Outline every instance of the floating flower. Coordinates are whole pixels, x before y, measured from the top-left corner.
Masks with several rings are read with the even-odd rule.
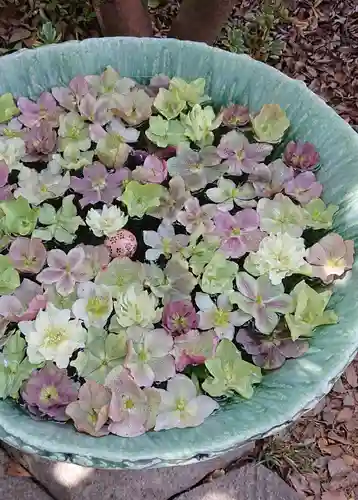
[[[187,376],[178,374],[169,381],[166,390],[160,389],[161,402],[159,408],[156,420],[155,431],[167,429],[178,428],[195,427],[202,424],[207,417],[220,407],[213,399],[205,395],[201,395],[195,385]]]
[[[1,202],[1,209],[5,216],[2,220],[3,226],[7,233],[24,236],[33,232],[35,228],[38,219],[39,209],[31,208],[31,207],[26,199],[20,196],[18,199],[11,199]]]
[[[303,238],[295,238],[286,233],[280,233],[267,236],[261,241],[258,251],[249,255],[245,260],[244,267],[250,274],[259,275],[268,274],[272,285],[279,285],[284,277],[297,273],[302,274],[310,274],[310,267],[305,261],[306,251]]]
[[[151,78],[149,85],[147,88],[147,90],[152,97],[155,97],[159,91],[160,87],[161,88],[169,89],[170,79],[167,75],[161,74],[160,74]]]
[[[180,97],[179,93],[175,89],[171,90],[168,90],[164,88],[160,88],[154,100],[154,107],[168,120],[172,120],[178,117],[183,110],[185,109],[186,105],[186,101]]]
[[[89,75],[84,77],[89,87],[90,93],[96,96],[99,95],[104,95],[109,96],[114,92],[122,94],[127,94],[136,84],[132,79],[124,77],[120,77],[119,73],[110,66],[108,66],[101,75]]]
[[[13,186],[8,184],[9,169],[8,168],[5,162],[1,161],[0,162],[0,201],[2,201],[10,199],[12,195],[12,192]]]
[[[92,380],[88,380],[80,389],[78,395],[78,400],[71,403],[66,407],[65,411],[66,415],[72,419],[77,430],[95,437],[105,436],[109,433],[108,429],[105,425],[108,419],[109,405],[111,398],[111,394],[110,390]]]
[[[112,116],[109,110],[109,105],[108,101],[105,97],[101,97],[97,99],[89,93],[88,93],[82,97],[79,103],[78,109],[81,115],[91,122],[96,123],[103,125],[109,122]]]
[[[86,219],[86,223],[92,231],[97,237],[108,236],[114,236],[120,229],[124,227],[128,220],[128,216],[124,214],[122,210],[114,205],[110,206],[104,205],[101,210],[90,209],[87,215]]]
[[[13,117],[18,115],[20,111],[19,110],[15,104],[13,95],[12,94],[8,92],[9,93],[5,93],[0,96],[0,123],[5,123],[12,119]]]
[[[0,295],[6,295],[12,292],[19,287],[20,283],[20,279],[19,274],[13,265],[9,257],[5,255],[0,255]]]
[[[211,260],[207,265],[204,270],[201,281],[201,288],[204,293],[211,294],[227,293],[231,291],[234,277],[238,269],[238,264],[234,262],[227,260],[223,253],[219,252],[216,252]]]
[[[24,137],[27,155],[26,156],[26,161],[30,161],[47,160],[48,156],[55,151],[57,140],[57,135],[54,129],[53,130],[47,121],[43,120],[41,122],[35,125],[25,133]]]
[[[332,294],[329,290],[319,293],[317,292],[302,280],[294,288],[291,293],[294,303],[294,310],[293,314],[286,314],[285,319],[293,340],[303,337],[311,337],[314,329],[319,326],[324,325],[335,324],[338,322],[338,318],[334,311],[331,310],[325,311]]]
[[[148,261],[155,261],[162,255],[168,259],[174,254],[187,245],[189,241],[189,236],[182,234],[176,235],[172,225],[164,221],[159,226],[157,231],[143,231],[143,240],[145,244],[151,248],[146,251],[145,256]]]
[[[177,220],[177,217],[187,200],[191,197],[190,192],[185,190],[185,184],[183,180],[180,176],[174,176],[169,182],[169,189],[163,192],[163,194],[160,198],[160,202],[158,206],[150,210],[149,214],[156,218],[163,219],[167,223],[172,223]]]
[[[158,308],[158,298],[153,294],[151,294],[135,285],[132,285],[124,292],[117,295],[117,299],[114,305],[118,323],[125,328],[135,325],[143,327],[149,327],[158,322],[161,317],[162,309]]]
[[[264,161],[267,156],[271,154],[273,147],[269,144],[250,144],[245,135],[235,130],[233,130],[221,137],[220,143],[217,149],[217,152],[220,157],[225,160],[224,164],[228,169],[228,174],[238,176],[242,175],[243,172],[248,173],[254,172],[258,165]]]
[[[99,245],[95,246],[91,245],[85,245],[81,244],[80,247],[84,250],[85,256],[84,266],[89,279],[93,279],[97,276],[99,272],[105,270],[108,266],[110,261],[110,257],[109,250],[103,245]]]
[[[174,338],[174,348],[172,353],[175,358],[175,364],[177,372],[182,372],[188,365],[200,365],[204,364],[206,359],[211,358],[214,354],[217,343],[217,338],[214,331],[212,330],[201,332],[197,330],[191,330],[186,333]]]
[[[66,422],[69,418],[65,412],[67,405],[76,400],[78,395],[79,385],[68,378],[67,373],[65,369],[60,369],[52,363],[49,363],[37,372],[33,372],[23,388],[21,395],[30,413],[36,417],[48,417],[61,422]]]
[[[190,82],[188,82],[183,79],[176,77],[174,77],[170,80],[169,89],[178,93],[179,97],[188,103],[188,105],[192,107],[203,102],[210,100],[209,96],[205,94],[205,90],[206,82],[204,78],[199,78]]]
[[[256,116],[251,118],[252,125],[255,137],[259,142],[267,142],[273,144],[279,143],[282,139],[286,131],[290,127],[290,122],[284,110],[277,104],[265,104],[261,109],[261,110]]]
[[[38,124],[43,120],[45,120],[53,127],[57,127],[59,123],[59,119],[61,115],[61,110],[57,105],[56,101],[52,95],[48,92],[43,92],[36,102],[24,97],[19,97],[17,104],[22,114],[18,118],[21,123],[26,127],[30,128]]]
[[[28,273],[39,273],[43,267],[46,261],[46,249],[40,239],[31,238],[17,237],[12,243],[9,250],[9,256],[12,263],[17,270]]]
[[[134,170],[132,175],[133,179],[143,183],[151,183],[160,184],[166,180],[168,173],[167,165],[165,160],[160,159],[154,155],[150,155],[145,158],[143,166],[139,166]]]
[[[257,208],[257,213],[259,217],[261,230],[270,233],[278,234],[279,233],[286,233],[294,237],[300,237],[305,227],[305,215],[303,209],[298,205],[294,204],[290,198],[281,194],[276,194],[273,200],[263,198],[258,201]]]
[[[185,260],[189,259],[189,264],[192,271],[198,277],[203,271],[205,267],[211,260],[219,247],[219,243],[215,241],[208,241],[204,240],[197,243],[196,238],[189,246],[182,249],[179,255],[182,255]]]
[[[217,208],[222,211],[231,211],[235,205],[243,208],[252,207],[256,207],[257,203],[254,199],[256,196],[255,190],[252,184],[248,182],[238,186],[232,181],[228,179],[223,178],[219,179],[217,187],[208,189],[205,193],[211,201],[218,204]]]
[[[312,276],[318,277],[326,284],[332,283],[336,278],[341,276],[348,270],[352,269],[354,258],[354,240],[345,240],[339,235],[335,233],[330,233],[322,238],[320,241],[308,249],[308,253],[306,259],[311,265],[312,269]]]
[[[217,129],[221,125],[222,119],[221,115],[216,116],[214,110],[210,105],[203,108],[198,104],[195,104],[187,115],[181,113],[181,123],[184,128],[184,135],[191,141],[201,148],[212,145],[214,138],[213,130]]]
[[[160,116],[151,116],[149,120],[149,128],[145,132],[146,137],[153,143],[161,148],[165,148],[168,146],[177,146],[182,143],[187,142],[187,140],[184,134],[184,127],[179,120],[166,120]]]
[[[249,110],[246,106],[235,104],[233,104],[228,107],[221,109],[223,120],[223,124],[228,127],[234,128],[247,125],[250,121]]]
[[[59,104],[64,108],[69,111],[76,111],[78,105],[82,98],[89,93],[89,86],[85,78],[81,74],[72,79],[67,87],[56,87],[51,90],[52,94]]]
[[[286,164],[291,167],[295,169],[305,171],[312,170],[318,166],[320,159],[320,155],[316,150],[313,144],[308,142],[304,142],[298,141],[299,142],[290,141],[287,145],[284,153],[283,158]]]
[[[110,290],[104,285],[97,285],[91,282],[86,282],[78,285],[77,290],[78,300],[73,304],[72,309],[75,317],[83,321],[86,327],[94,327],[99,328],[104,327],[113,310],[112,296]]]
[[[53,154],[51,160],[48,165],[49,167],[53,164],[57,164],[61,169],[66,170],[79,170],[93,163],[93,159],[94,151],[85,151],[83,152],[73,146],[68,146],[63,153],[63,157],[59,154]]]
[[[253,185],[257,196],[262,197],[269,198],[275,194],[280,193],[284,188],[285,184],[293,179],[294,175],[293,169],[288,167],[279,159],[274,161],[267,166],[263,164],[250,175],[249,178]]]
[[[239,394],[246,399],[250,399],[253,394],[253,385],[261,382],[262,376],[261,369],[243,360],[240,353],[232,342],[224,338],[219,344],[213,358],[206,361],[205,364],[211,376],[206,379],[202,385],[203,390],[214,397],[222,396],[233,391]]]
[[[242,325],[251,319],[252,314],[247,314],[244,309],[240,309],[233,311],[232,303],[229,299],[229,295],[225,294],[220,294],[217,299],[216,303],[212,300],[208,294],[198,292],[195,297],[196,304],[199,309],[199,328],[202,330],[208,330],[213,329],[218,339],[226,338],[232,340],[234,336],[235,328]]]
[[[227,257],[236,258],[242,257],[245,253],[258,250],[260,243],[266,234],[258,229],[260,221],[258,213],[254,210],[250,208],[245,208],[233,216],[227,212],[218,212],[214,219],[215,227],[213,234],[220,238],[220,249]]]
[[[19,137],[9,138],[5,138],[0,136],[0,162],[4,162],[10,171],[15,170],[20,170],[24,167],[21,161],[26,155],[25,148],[25,143],[23,139]]]
[[[105,167],[105,166],[98,162],[95,162],[94,164],[83,169],[83,178],[75,177],[71,177],[71,188],[76,192],[82,195],[82,197],[80,201],[81,207],[91,204],[93,205],[101,201],[108,204],[112,203],[113,200],[121,195],[121,184],[128,176],[128,171],[125,169],[119,170],[113,173],[109,173]]]
[[[289,181],[285,184],[285,193],[295,199],[303,205],[307,204],[310,201],[315,198],[319,198],[322,193],[323,188],[322,184],[316,181],[315,175],[311,172],[304,172],[297,175],[293,180]]]
[[[214,223],[212,219],[217,211],[216,205],[212,204],[200,205],[198,198],[189,198],[184,205],[185,210],[179,212],[177,219],[185,228],[188,233],[194,233],[203,234],[212,232],[214,228]]]
[[[43,293],[43,290],[41,286],[25,278],[22,282],[19,287],[15,289],[13,295],[5,295],[0,298],[0,316],[1,316],[10,322],[17,322],[34,320],[41,309],[45,309],[47,302],[47,300]]]
[[[168,159],[168,170],[171,176],[180,176],[184,181],[187,188],[191,191],[195,191],[203,188],[209,183],[213,182],[226,172],[226,167],[220,165],[221,160],[214,146],[208,146],[198,151],[192,149],[186,144],[178,146],[176,156]]]
[[[291,296],[284,293],[284,286],[281,284],[274,286],[266,275],[260,276],[257,280],[245,272],[239,272],[236,278],[236,284],[238,292],[232,292],[230,295],[230,301],[235,304],[243,311],[255,319],[255,326],[261,333],[268,334],[272,332],[279,322],[279,317],[277,313],[285,314],[293,311],[293,301]]]
[[[170,354],[173,347],[173,338],[163,329],[147,329],[140,327],[135,326],[127,328],[127,336],[129,341],[128,354],[126,358],[125,366],[128,368],[134,380],[139,386],[150,387],[155,381],[162,382],[167,380],[175,375],[175,368],[174,359]]]
[[[0,136],[4,139],[21,138],[22,138],[25,130],[23,127],[22,123],[17,119],[19,118],[13,118],[13,119],[6,123],[1,124],[1,121],[0,124]]]
[[[69,147],[82,151],[86,151],[90,149],[91,143],[89,136],[89,126],[85,122],[84,118],[74,111],[60,116],[60,124],[58,132],[59,137],[58,148],[61,151],[65,151]]]
[[[88,280],[88,276],[86,275],[84,266],[85,254],[82,248],[78,247],[69,251],[67,255],[62,250],[56,249],[49,251],[47,255],[47,263],[49,267],[46,268],[37,275],[37,280],[45,285],[55,284],[57,292],[64,296],[69,295],[74,289],[76,283],[84,282]]]
[[[165,196],[165,189],[163,186],[156,184],[146,184],[144,185],[136,181],[129,181],[126,185],[124,192],[121,198],[121,200],[126,206],[130,217],[142,217],[149,211],[160,205],[161,198]]]
[[[164,328],[173,335],[180,335],[186,333],[190,330],[198,328],[198,318],[191,301],[187,300],[180,300],[178,301],[172,301],[167,303],[164,308],[162,322]]]
[[[115,116],[122,118],[127,123],[130,125],[135,126],[139,125],[148,119],[152,114],[153,99],[144,90],[136,88],[132,88],[128,93],[124,94],[116,93],[112,94],[111,105],[112,106],[111,110]]]
[[[116,258],[112,260],[106,268],[100,271],[95,280],[95,284],[103,284],[109,287],[112,292],[114,298],[117,294],[125,292],[131,285],[141,285],[143,281],[142,275],[141,262],[133,261],[127,257],[122,258]]]
[[[45,292],[44,292],[47,303],[51,303],[58,309],[66,309],[71,310],[74,303],[77,299],[77,291],[76,289],[67,296],[63,296],[58,293],[56,289],[55,285],[48,285],[44,287]]]
[[[331,204],[327,206],[322,199],[317,198],[312,200],[304,206],[304,212],[307,226],[316,230],[319,229],[331,229],[333,222],[333,218],[339,207]]]

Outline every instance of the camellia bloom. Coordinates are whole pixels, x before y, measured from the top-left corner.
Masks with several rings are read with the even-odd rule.
[[[9,250],[9,257],[15,268],[21,272],[32,273],[39,273],[45,264],[47,252],[45,247],[40,239],[33,238],[17,237],[12,243]]]
[[[281,141],[286,131],[290,127],[290,122],[284,110],[277,104],[265,104],[257,115],[251,118],[252,127],[256,138],[259,142],[266,142],[272,144],[276,144]]]
[[[49,363],[38,371],[33,372],[27,381],[21,394],[23,399],[26,404],[29,411],[36,417],[49,417],[55,420],[66,422],[69,418],[65,412],[66,406],[77,399],[78,394],[79,384],[74,382],[68,378],[66,369],[60,369],[52,363]]]
[[[8,182],[9,170],[5,162],[1,161],[0,162],[0,201],[3,201],[8,199],[11,198],[11,197],[13,186],[9,185]]]
[[[191,198],[185,202],[184,206],[185,210],[180,212],[177,216],[177,220],[183,225],[188,233],[193,233],[194,231],[200,234],[213,232],[214,227],[213,218],[217,210],[216,204],[207,204],[201,206],[197,198]]]
[[[162,309],[158,308],[158,300],[154,294],[149,294],[146,290],[141,290],[138,286],[132,285],[124,292],[117,295],[117,299],[115,303],[115,308],[117,320],[120,325],[125,328],[131,326],[136,325],[144,327],[148,327],[158,322],[161,316]]]
[[[59,118],[61,114],[61,110],[57,105],[56,101],[52,95],[48,92],[43,92],[40,96],[36,103],[24,97],[19,97],[17,104],[22,114],[18,118],[21,123],[26,127],[30,128],[44,120],[45,120],[53,127],[57,127],[59,123]]]
[[[41,310],[34,321],[23,321],[19,323],[19,329],[24,335],[28,343],[27,352],[29,359],[31,363],[40,363],[46,360],[53,361],[61,368],[66,368],[74,351],[84,347],[86,338],[86,331],[81,325],[80,320],[70,320],[71,314],[70,310],[59,310],[49,303],[45,311]]]
[[[233,129],[221,138],[217,151],[218,155],[225,160],[224,163],[228,168],[228,174],[239,176],[244,172],[246,173],[250,173],[254,172],[258,165],[263,162],[268,155],[271,154],[273,147],[268,144],[250,144],[245,135]]]
[[[93,205],[101,201],[110,204],[114,199],[121,195],[121,184],[128,176],[128,172],[126,169],[118,170],[113,173],[109,173],[105,167],[105,166],[98,162],[95,162],[94,164],[83,169],[84,178],[75,177],[71,177],[71,187],[75,192],[79,193],[83,196],[80,201],[81,206],[83,207],[89,204]]]
[[[286,233],[294,237],[300,237],[305,227],[305,215],[303,209],[298,205],[294,204],[290,198],[279,193],[275,195],[273,200],[263,198],[258,201],[257,208],[257,213],[259,217],[261,230],[266,232],[275,234],[282,233]]]
[[[292,141],[288,143],[284,152],[283,158],[286,164],[291,167],[295,169],[305,171],[312,170],[318,166],[320,159],[319,153],[315,149],[314,145],[308,142],[302,142],[300,141],[296,142]]]
[[[215,229],[213,233],[220,238],[220,249],[227,257],[238,258],[244,255],[248,252],[258,250],[260,242],[266,234],[258,229],[259,223],[259,217],[257,212],[249,207],[239,212],[234,216],[226,212],[220,212],[214,217]]]
[[[174,358],[170,354],[173,347],[173,338],[163,329],[145,329],[141,327],[134,326],[127,328],[127,335],[129,342],[127,355],[125,365],[129,370],[134,380],[139,386],[146,387],[151,387],[154,381],[162,382],[167,380],[175,375],[175,367]]]
[[[148,261],[155,261],[163,254],[166,259],[170,258],[172,254],[174,254],[187,245],[189,241],[189,236],[182,234],[176,235],[172,225],[164,221],[159,226],[157,231],[143,231],[143,240],[145,244],[151,248],[147,250],[145,256]]]
[[[255,327],[262,333],[267,334],[272,332],[277,325],[279,320],[278,313],[285,314],[293,310],[293,301],[291,296],[284,293],[284,286],[281,284],[274,286],[266,275],[260,276],[257,280],[245,272],[239,272],[236,278],[236,283],[238,291],[230,293],[230,301],[235,304],[243,311],[251,316],[255,319]]]
[[[104,326],[113,310],[112,296],[110,290],[104,285],[97,285],[91,282],[86,282],[78,285],[77,290],[78,300],[73,304],[72,309],[75,317],[82,320],[87,328],[91,326],[99,328],[104,327]]]
[[[118,207],[114,205],[110,206],[104,205],[101,210],[96,210],[91,208],[88,213],[86,219],[86,223],[92,231],[97,237],[108,236],[112,236],[116,234],[121,228],[123,228],[128,221],[128,216]]]
[[[336,278],[343,275],[348,270],[352,269],[354,258],[354,240],[345,240],[339,235],[335,233],[330,233],[322,238],[320,241],[308,249],[307,260],[311,265],[312,269],[312,276],[318,277],[326,284],[332,283]]]
[[[76,428],[80,432],[84,432],[92,436],[97,437],[106,436],[109,432],[108,427],[104,425],[108,422],[109,405],[111,398],[111,394],[110,390],[92,380],[88,380],[80,389],[78,395],[78,400],[71,403],[66,407],[65,411],[66,415],[72,419]]]
[[[55,151],[57,139],[57,135],[55,131],[45,119],[40,122],[27,131],[24,137],[27,155],[26,156],[26,161],[30,161],[47,160],[49,155]]]
[[[251,174],[249,175],[249,179],[252,183],[256,192],[256,196],[268,198],[282,191],[284,188],[285,183],[293,179],[294,175],[293,169],[288,167],[279,159],[274,161],[267,166],[263,164]]]
[[[49,285],[55,282],[56,290],[63,296],[69,295],[74,289],[76,283],[87,281],[88,279],[84,269],[85,254],[82,248],[79,247],[71,249],[67,255],[62,250],[56,249],[50,251],[47,255],[47,263],[49,267],[44,269],[37,277],[38,281],[46,285]]]
[[[197,331],[199,330],[189,330],[188,332],[174,338],[174,347],[172,353],[175,358],[175,364],[177,372],[182,372],[188,365],[199,365],[204,364],[205,361],[213,356],[215,351],[218,339],[213,329],[202,332]]]
[[[231,290],[234,277],[238,269],[238,264],[227,259],[222,252],[216,252],[213,257],[207,265],[204,270],[201,281],[201,287],[202,291],[209,294],[226,293]]]
[[[315,198],[319,198],[322,194],[323,188],[322,184],[316,181],[315,175],[311,172],[304,172],[297,175],[293,180],[289,181],[285,184],[285,193],[295,199],[303,205]]]
[[[133,179],[143,183],[150,183],[161,184],[167,178],[168,172],[166,161],[160,159],[154,155],[150,155],[145,158],[143,166],[139,166],[133,171],[132,176]]]
[[[235,205],[243,208],[248,207],[256,207],[257,203],[254,199],[256,196],[255,190],[252,184],[248,182],[238,186],[232,181],[228,179],[222,178],[218,181],[217,187],[208,189],[205,193],[211,201],[218,204],[217,208],[222,211],[231,211]]]
[[[173,335],[180,335],[198,327],[198,317],[191,301],[187,300],[182,300],[178,301],[172,301],[167,303],[164,308],[162,322],[165,329]]]
[[[220,407],[214,400],[205,395],[200,395],[196,386],[187,376],[178,374],[169,381],[166,390],[159,389],[161,400],[156,421],[155,431],[174,428],[195,427],[203,423],[206,418]]]
[[[249,111],[248,107],[236,104],[233,104],[228,107],[222,109],[223,123],[226,127],[235,128],[241,126],[247,125],[250,120]]]
[[[221,294],[219,295],[215,304],[208,294],[198,292],[195,297],[195,302],[199,309],[199,328],[202,330],[207,330],[214,329],[216,336],[220,339],[225,338],[232,340],[234,336],[235,328],[242,325],[251,319],[252,314],[248,314],[241,309],[233,311],[233,306],[229,299],[229,295]]]
[[[311,270],[310,266],[305,261],[306,251],[303,238],[295,238],[286,233],[280,233],[267,236],[261,241],[258,251],[249,255],[245,260],[244,267],[249,273],[256,275],[261,275],[268,274],[273,285],[279,285],[284,277],[289,276],[295,273],[306,274],[310,274]]]
[[[41,286],[25,278],[20,285],[14,292],[12,295],[4,295],[0,297],[0,316],[11,322],[29,321],[34,320],[41,309],[45,309],[47,302],[47,300],[44,294]]]

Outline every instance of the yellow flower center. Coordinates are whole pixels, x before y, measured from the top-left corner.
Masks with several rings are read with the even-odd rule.
[[[240,235],[241,233],[241,232],[240,228],[233,228],[232,231],[232,235]]]
[[[135,405],[132,399],[128,398],[125,402],[124,404],[124,408],[128,410],[132,409],[136,406]]]
[[[184,399],[183,398],[179,398],[176,402],[176,410],[180,411],[184,411],[186,406],[186,403]]]
[[[53,347],[58,345],[67,339],[67,335],[65,330],[63,328],[49,327],[45,332],[45,336],[44,343],[45,347]]]
[[[215,326],[226,326],[229,322],[229,311],[227,311],[223,309],[218,308],[215,312],[214,318],[214,322]]]
[[[178,315],[180,314],[177,314],[173,315],[173,323],[175,327],[175,328],[179,329],[184,328],[187,326],[187,321],[185,317]]]
[[[93,297],[88,300],[86,308],[86,312],[94,316],[100,317],[104,316],[107,312],[107,303],[105,299],[101,297]]]
[[[259,294],[256,298],[256,303],[260,305],[262,305],[263,301],[261,296]]]
[[[163,248],[163,252],[165,256],[170,255],[171,245],[171,239],[169,238],[163,238],[162,242]]]
[[[244,160],[246,156],[245,153],[245,151],[243,149],[238,151],[237,150],[236,155],[237,159],[240,161]]]
[[[98,418],[97,414],[96,414],[95,410],[93,410],[88,414],[87,418],[89,423],[94,426],[96,425]]]
[[[138,359],[142,362],[144,362],[148,360],[147,352],[143,346],[139,351],[138,349]]]
[[[68,137],[74,140],[76,140],[79,138],[81,130],[78,126],[74,125],[72,126],[71,126],[68,133]]]
[[[59,394],[55,386],[46,386],[42,388],[40,394],[40,400],[45,403],[51,400],[55,400],[58,399]]]

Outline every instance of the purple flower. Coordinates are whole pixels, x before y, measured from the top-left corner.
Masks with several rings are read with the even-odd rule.
[[[36,238],[17,237],[12,243],[9,250],[9,258],[16,269],[22,272],[35,274],[40,272],[44,265],[46,260],[46,249],[41,240]]]
[[[217,208],[215,204],[208,204],[200,206],[199,200],[196,198],[189,198],[184,205],[185,211],[179,212],[177,216],[177,220],[183,225],[188,233],[192,233],[195,231],[202,233],[210,233],[214,228],[214,224],[212,220],[217,211]]]
[[[293,179],[294,175],[293,169],[286,166],[281,159],[279,159],[274,161],[267,166],[262,164],[249,176],[249,180],[253,183],[257,196],[270,198],[272,196],[282,191],[284,187],[285,183]]]
[[[44,155],[46,157],[55,150],[57,142],[57,135],[54,129],[52,129],[50,123],[46,120],[42,120],[27,131],[24,138],[26,147],[26,153],[31,156],[26,158],[27,161],[36,161],[43,158]]]
[[[287,144],[283,157],[284,162],[289,166],[295,169],[302,170],[312,170],[318,166],[320,159],[320,155],[316,150],[313,144],[306,142],[302,142],[300,141],[296,142],[292,141]]]
[[[84,267],[86,270],[86,274],[88,274],[89,279],[94,279],[100,271],[104,271],[107,268],[110,261],[110,253],[108,249],[105,245],[99,245],[95,246],[82,244],[78,247],[83,249],[85,253]]]
[[[143,183],[156,183],[160,184],[165,181],[168,175],[168,170],[166,161],[158,158],[154,155],[150,155],[145,158],[143,166],[138,166],[134,171],[132,175],[133,179]]]
[[[227,212],[219,212],[214,219],[215,227],[214,234],[220,237],[221,243],[220,248],[227,257],[238,258],[243,256],[248,252],[257,251],[261,240],[265,237],[265,233],[259,230],[259,217],[256,211],[250,208],[246,208],[239,212],[234,216]]]
[[[78,193],[82,194],[83,198],[80,200],[81,208],[89,204],[93,205],[101,201],[108,204],[111,204],[113,200],[121,195],[121,185],[123,181],[128,178],[128,170],[123,168],[117,170],[113,173],[109,173],[103,164],[96,162],[91,165],[83,169],[83,178],[71,176],[71,188]]]
[[[109,110],[109,103],[107,98],[101,97],[97,99],[95,97],[88,93],[81,100],[78,108],[81,115],[91,122],[101,125],[108,123],[112,116]]]
[[[217,149],[217,153],[221,158],[225,160],[224,164],[228,166],[228,173],[232,175],[241,175],[242,172],[251,173],[257,168],[259,164],[263,162],[268,155],[272,152],[273,146],[268,144],[250,144],[244,134],[235,130],[232,130],[222,137],[219,145]]]
[[[191,330],[184,334],[176,337],[175,336],[174,342],[173,355],[175,359],[176,371],[181,372],[189,365],[199,365],[204,364],[206,360],[213,357],[215,352],[218,341],[218,339],[215,334],[214,330],[208,330],[200,333],[198,330]]]
[[[52,89],[52,94],[61,106],[66,109],[70,111],[77,111],[77,107],[80,101],[89,91],[89,86],[84,76],[78,76],[70,81],[68,88],[64,87],[57,87]]]
[[[187,300],[170,301],[164,306],[162,321],[163,326],[167,331],[173,335],[180,335],[186,333],[190,330],[198,328],[198,317],[191,301]]]
[[[289,181],[285,184],[285,192],[290,196],[296,200],[303,205],[307,204],[310,201],[315,198],[319,198],[322,194],[323,188],[322,184],[316,181],[316,178],[313,172],[308,171],[299,174],[293,179]]]
[[[49,92],[45,92],[40,95],[39,99],[35,102],[23,97],[19,97],[17,104],[22,113],[18,118],[23,125],[30,128],[44,120],[45,120],[49,123],[51,127],[58,127],[59,123],[59,117],[61,113],[61,109],[57,105],[56,101],[52,95]]]
[[[8,184],[7,185],[8,180],[9,170],[5,162],[1,161],[0,162],[0,201],[9,200],[7,199],[11,198],[13,186]]]
[[[233,128],[246,125],[250,121],[249,110],[246,106],[239,105],[233,104],[228,107],[222,109],[223,123],[227,127]]]
[[[24,279],[19,287],[15,291],[13,295],[0,296],[0,313],[1,319],[5,318],[6,320],[17,323],[21,321],[31,321],[35,319],[39,311],[46,308],[47,300],[43,294],[43,290],[41,286],[27,279]]]
[[[74,290],[76,283],[88,281],[88,275],[84,266],[85,260],[85,253],[83,249],[84,248],[76,247],[71,249],[67,255],[62,250],[56,249],[49,251],[47,255],[47,263],[49,267],[44,269],[37,277],[37,280],[41,283],[48,285],[54,284],[58,293],[63,296],[67,296]]]
[[[64,422],[69,419],[65,412],[66,406],[70,403],[77,400],[79,385],[68,378],[66,369],[59,369],[54,363],[47,363],[45,367],[36,372],[33,372],[25,385],[22,396],[30,413],[36,417],[49,417],[55,420]]]
[[[260,335],[247,329],[240,329],[237,334],[236,340],[252,358],[253,363],[258,366],[267,370],[271,370],[279,368],[285,363],[286,359],[293,358],[298,358],[307,352],[310,344],[306,341],[300,340],[293,341],[290,337],[288,333],[283,332],[276,333],[270,337]]]

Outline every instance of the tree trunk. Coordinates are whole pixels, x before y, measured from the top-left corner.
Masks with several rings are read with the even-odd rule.
[[[234,7],[239,2],[236,0],[184,0],[180,8],[178,16],[174,21],[168,37],[186,40],[201,41],[209,44],[213,44],[220,33],[223,26],[227,21]]]
[[[97,17],[102,31],[105,36],[121,36],[152,37],[152,26],[149,14],[142,0],[93,0],[94,5]]]

